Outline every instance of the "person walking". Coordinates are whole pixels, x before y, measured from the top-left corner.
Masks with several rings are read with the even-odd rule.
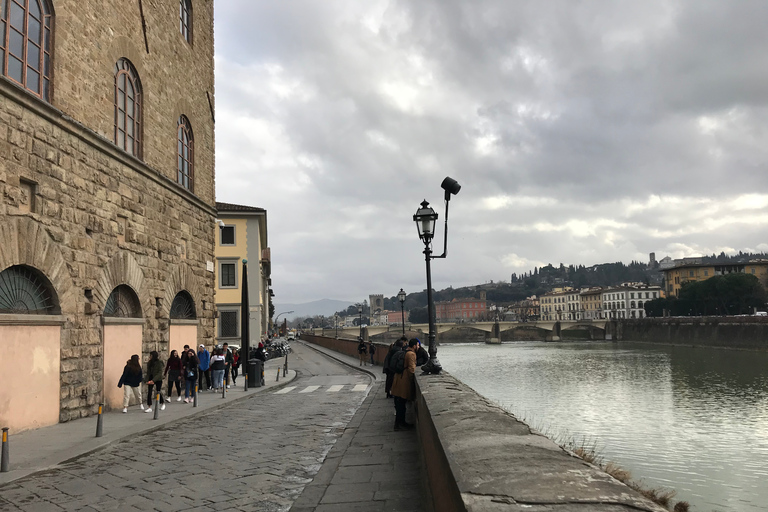
[[[374,357],[376,350],[376,348],[373,342],[370,342],[368,350],[368,352],[370,356],[370,362],[371,366],[374,366],[375,360],[374,362]]]
[[[415,380],[416,358],[416,352],[418,348],[418,340],[414,339],[409,340],[408,349],[404,357],[404,367],[402,373],[396,373],[394,377],[391,392],[394,397],[396,415],[394,427],[395,431],[412,428],[413,424],[407,423],[405,419],[406,409],[407,402],[414,399],[415,395]]]
[[[172,350],[169,358],[166,364],[165,371],[165,376],[167,376],[167,396],[169,403],[172,397],[173,387],[175,385],[178,397],[177,401],[182,401],[181,392],[181,382],[183,369],[184,367],[181,359],[176,350]]]
[[[153,390],[156,389],[159,396],[159,403],[155,405],[164,411],[165,407],[165,400],[162,394],[162,382],[164,370],[164,366],[157,351],[150,351],[150,358],[147,364],[147,381],[148,389],[147,400],[148,408],[144,411],[148,413],[152,412],[152,408]]]
[[[144,410],[144,405],[142,399],[140,387],[143,379],[142,373],[142,368],[140,363],[139,356],[134,354],[127,362],[122,375],[117,385],[119,389],[125,385],[123,403],[123,413],[128,413],[127,407],[129,405],[131,393],[133,394],[142,410]]]
[[[226,359],[223,353],[223,349],[215,348],[214,354],[211,358],[211,367],[213,375],[213,385],[214,391],[220,391],[223,386],[224,374],[226,366]]]
[[[196,392],[195,387],[197,381],[198,375],[199,362],[193,349],[189,349],[187,352],[187,358],[184,365],[183,374],[185,378],[185,396],[184,403],[193,403]]]
[[[240,364],[240,352],[241,348],[233,351],[232,375],[232,385],[236,385],[236,379],[238,375],[238,372]]]
[[[364,366],[367,365],[366,358],[367,349],[364,341],[362,337],[358,337],[359,342],[358,347],[358,351],[360,362],[360,366]]]
[[[234,360],[232,353],[229,348],[228,343],[225,342],[223,345],[223,354],[225,358],[225,372],[224,377],[226,388],[228,389],[230,388],[229,381],[229,373],[232,368]]]
[[[200,344],[198,350],[197,355],[199,362],[198,390],[211,390],[210,360],[210,354],[202,343]],[[203,377],[205,377],[206,386],[203,388]]]

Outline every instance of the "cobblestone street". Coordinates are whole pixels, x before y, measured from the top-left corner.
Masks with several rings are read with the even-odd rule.
[[[240,400],[220,409],[185,418],[152,433],[141,435],[61,465],[54,469],[18,480],[0,488],[0,510],[37,512],[51,510],[94,511],[120,510],[193,511],[226,511],[231,510],[286,511],[318,471],[327,454],[365,398],[371,379],[298,344],[291,357],[293,367],[299,374],[289,391],[263,393]],[[168,407],[185,407],[174,403]]]

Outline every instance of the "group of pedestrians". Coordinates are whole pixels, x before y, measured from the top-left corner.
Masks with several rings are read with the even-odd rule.
[[[371,342],[367,345],[362,337],[358,337],[359,344],[358,345],[358,351],[360,362],[360,366],[367,366],[368,362],[368,356],[370,356],[370,365],[373,367],[376,348],[373,342]]]
[[[193,403],[197,389],[206,390],[221,391],[223,387],[230,388],[229,381],[230,375],[235,386],[240,361],[239,350],[231,351],[226,342],[220,347],[214,348],[213,355],[201,344],[196,352],[186,344],[180,355],[177,350],[173,350],[164,365],[157,351],[151,351],[145,377],[139,356],[135,354],[128,360],[118,383],[118,388],[124,387],[123,413],[127,413],[131,395],[135,397],[141,409],[151,413],[154,394],[159,396],[158,405],[162,411],[171,402],[174,386],[177,393],[177,401],[182,402],[182,382],[184,387],[184,403]],[[147,407],[144,406],[141,387],[144,382],[147,386]],[[162,384],[165,379],[168,393],[164,396],[162,392]],[[202,387],[204,378],[206,387]]]
[[[416,367],[426,364],[429,359],[427,351],[422,347],[419,338],[409,339],[404,336],[391,345],[383,363],[383,372],[386,376],[385,387],[386,398],[393,398],[395,409],[395,417],[394,430],[396,431],[413,428],[413,424],[406,421],[407,411],[413,407],[416,394],[415,387],[415,377]]]

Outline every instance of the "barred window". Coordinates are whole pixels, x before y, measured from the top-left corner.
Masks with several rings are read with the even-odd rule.
[[[191,0],[180,0],[180,31],[184,38],[188,43],[192,43],[192,9]]]
[[[229,310],[227,311],[220,311],[219,324],[219,337],[224,338],[237,337],[239,334],[239,316],[237,310]]]
[[[0,0],[0,69],[5,76],[46,101],[50,101],[51,47],[52,10],[46,0]]]
[[[192,320],[196,319],[196,313],[194,300],[190,294],[186,291],[182,290],[175,296],[170,309],[170,318],[173,319]]]
[[[103,313],[105,317],[140,318],[142,313],[139,299],[133,289],[126,285],[118,285],[111,293],[106,302]]]
[[[0,313],[15,314],[58,314],[60,310],[58,300],[51,284],[43,274],[31,267],[20,265],[15,265],[7,268],[0,273]]]
[[[194,189],[194,144],[193,135],[190,122],[186,116],[182,115],[178,120],[177,129],[177,153],[177,182],[192,192]]]
[[[142,137],[141,128],[142,90],[140,81],[135,68],[128,59],[122,58],[115,64],[115,112],[114,141],[116,145],[130,154],[139,158],[143,157],[141,141]]]
[[[220,288],[232,288],[237,286],[236,275],[236,263],[220,263]]]

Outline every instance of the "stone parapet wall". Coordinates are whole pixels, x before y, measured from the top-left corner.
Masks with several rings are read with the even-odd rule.
[[[359,342],[357,340],[339,339],[334,338],[308,334],[305,333],[301,335],[300,339],[329,349],[337,352],[357,358],[358,356],[357,347]],[[374,342],[376,349],[374,356],[374,362],[378,365],[382,365],[388,351],[390,345]],[[368,356],[368,361],[370,361],[370,356]]]
[[[530,428],[447,373],[436,375],[418,375],[416,405],[420,443],[434,510],[442,512],[490,511],[599,511],[603,512],[638,511],[666,512],[664,508],[658,506],[597,468],[568,453],[546,437],[532,432]]]
[[[622,341],[637,341],[655,343],[703,346],[755,350],[768,350],[768,317],[733,317],[677,317],[619,320],[616,324],[617,335],[616,339]]]

